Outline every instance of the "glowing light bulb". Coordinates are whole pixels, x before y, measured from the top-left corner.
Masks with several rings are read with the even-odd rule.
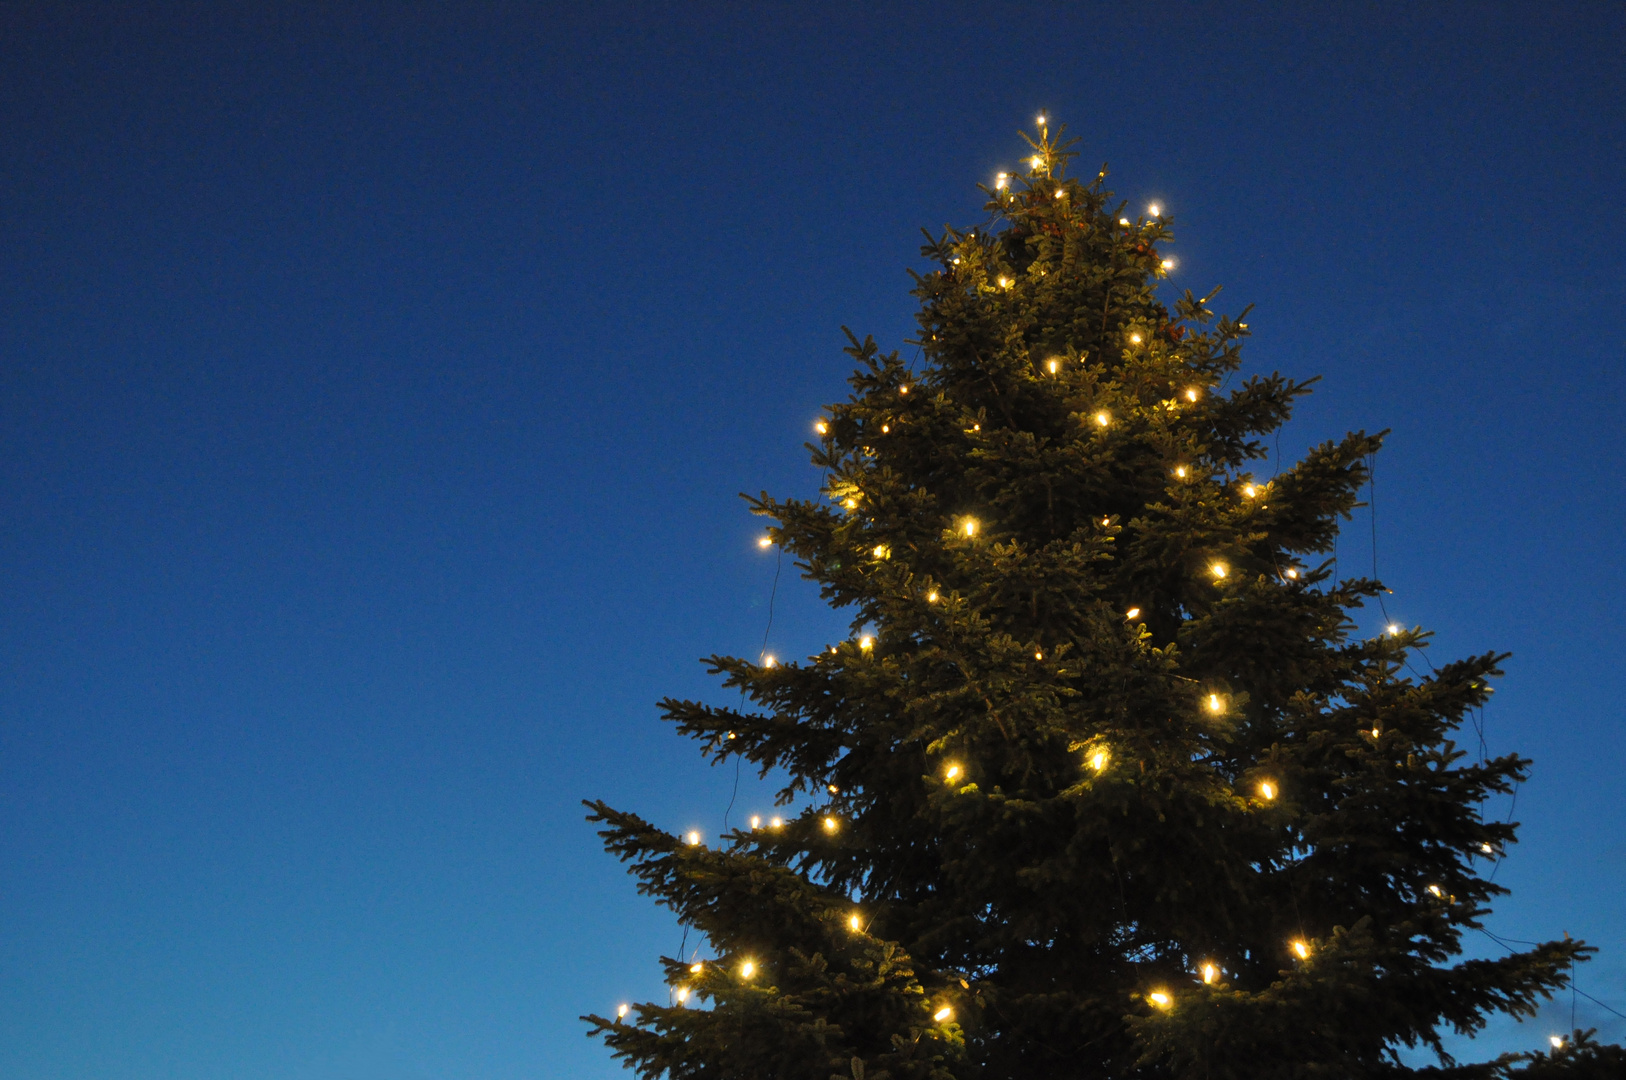
[[[862,922],[860,914],[854,913],[849,917],[849,927],[855,932],[861,931],[862,927]]]
[[[1311,951],[1307,942],[1300,939],[1292,942],[1292,951],[1302,960],[1308,960]]]
[[[1169,271],[1175,268],[1176,264],[1175,260],[1171,259],[1166,259],[1161,262],[1161,268],[1165,271]]]
[[[1119,218],[1118,224],[1121,226],[1127,227],[1131,225],[1130,219],[1125,218]]]
[[[1046,125],[1047,121],[1046,116],[1042,113],[1036,117],[1036,123],[1041,126]]]
[[[883,424],[881,430],[883,434],[888,433],[890,429],[889,425]]]
[[[1289,568],[1285,573],[1285,576],[1290,579],[1297,579],[1298,575],[1298,570]]]
[[[844,503],[845,508],[849,510],[855,509],[857,505],[856,499],[852,498],[847,498]]]
[[[885,545],[877,545],[873,551],[874,556],[879,559],[886,557],[887,549]]]
[[[1395,636],[1400,634],[1402,629],[1398,623],[1390,623],[1386,628],[1387,633],[1391,636]]]
[[[969,519],[964,522],[963,527],[965,535],[969,538],[975,535],[977,524],[974,519]]]
[[[1150,1001],[1159,1008],[1167,1008],[1171,1005],[1172,1001],[1171,997],[1166,993],[1159,991],[1148,995]]]
[[[784,823],[782,818],[776,816],[770,819],[770,827],[773,829],[778,829],[782,827]]]
[[[840,788],[836,785],[832,784],[827,784],[827,791],[831,794],[837,794],[840,792]]]
[[[1223,704],[1218,694],[1211,693],[1208,697],[1207,708],[1212,712],[1219,713],[1223,708]]]
[[[686,840],[689,845],[694,846],[700,844],[702,838],[700,832],[692,830],[686,834]]]
[[[938,598],[938,593],[934,590],[929,592],[926,598],[928,602],[933,603],[937,602]]]
[[[1189,402],[1196,402],[1200,396],[1198,390],[1194,388],[1188,388],[1185,392],[1185,396]]]
[[[1094,419],[1097,424],[1102,427],[1108,426],[1111,421],[1111,417],[1109,413],[1103,410],[1094,414]]]
[[[868,650],[872,648],[873,644],[873,638],[868,635],[860,637],[859,645],[862,650]]]
[[[1374,739],[1380,738],[1381,733],[1380,728],[1375,724],[1371,730],[1371,734]]]
[[[755,830],[761,826],[761,820],[760,816],[753,815],[750,819],[750,829]]]
[[[1049,373],[1054,374],[1058,371],[1059,365],[1059,361],[1055,359],[1052,359],[1047,362],[1047,366]]]
[[[1154,203],[1148,206],[1148,210],[1149,214],[1154,217],[1161,216],[1161,208],[1159,204]]]
[[[1224,579],[1229,571],[1225,564],[1217,562],[1210,567],[1210,571],[1216,579]]]
[[[676,1000],[680,1003],[685,1003],[691,990],[687,987],[680,987],[676,993]]]
[[[1125,614],[1125,618],[1128,620],[1133,620],[1139,617],[1142,611],[1137,607],[1131,607]]]
[[[1258,791],[1261,797],[1267,801],[1273,800],[1277,794],[1277,788],[1271,781],[1263,781],[1258,786]]]
[[[1091,756],[1089,760],[1091,767],[1095,769],[1098,773],[1104,771],[1109,761],[1109,754],[1103,749],[1098,749]]]
[[[1188,470],[1186,466],[1181,465],[1176,467],[1174,470],[1175,475],[1179,478],[1185,478],[1188,474]]]
[[[1488,843],[1481,843],[1481,851],[1486,854],[1492,854],[1494,850],[1493,846]]]
[[[1241,489],[1243,496],[1249,498],[1253,498],[1257,493],[1257,488],[1252,484],[1245,484]]]
[[[703,970],[704,966],[703,962],[699,962],[697,961],[690,966],[690,970],[691,974],[700,974]]]
[[[764,668],[771,668],[775,667],[777,662],[775,657],[770,654],[764,657],[763,664]]]
[[[1034,656],[1035,660],[1043,661],[1043,655],[1042,650],[1036,650]]]
[[[1004,190],[1008,185],[1010,179],[1006,173],[1001,172],[997,175],[996,182],[996,189]]]
[[[1210,985],[1217,981],[1219,973],[1218,967],[1211,963],[1204,963],[1201,968],[1201,974],[1204,983]]]
[[[1002,275],[997,281],[1001,288],[1008,288],[1012,285],[1012,280]]]
[[[1030,160],[1031,167],[1035,170],[1039,169],[1043,163],[1043,157],[1040,155],[1034,155]]]
[[[817,421],[814,426],[817,433],[821,435],[827,434],[828,430],[828,426],[826,422],[822,421]]]
[[[933,1018],[935,1022],[942,1023],[952,1019],[953,1015],[952,1008],[945,1006],[934,1013]]]
[[[1564,1046],[1565,1041],[1562,1037],[1555,1035],[1549,1037],[1550,1045],[1555,1049],[1560,1049]]]
[[[898,391],[900,395],[906,395],[909,391],[909,387],[906,385],[901,385]]]
[[[1440,886],[1436,884],[1431,884],[1426,888],[1429,893],[1437,898],[1443,898],[1444,894]]]
[[[617,1019],[623,1019],[630,1013],[630,1005],[623,1003],[618,1006],[617,1011]]]
[[[1055,198],[1059,200],[1065,198],[1066,194],[1065,189],[1058,189],[1055,193]]]
[[[950,764],[945,771],[945,778],[949,781],[955,781],[962,773],[961,767],[956,764]]]
[[[839,824],[834,816],[828,816],[823,819],[823,825],[825,830],[832,833],[838,830]]]
[[[746,960],[741,967],[740,971],[742,979],[748,979],[752,978],[755,972],[755,967],[754,962],[750,960]]]
[[[1138,332],[1130,334],[1130,340],[1132,344],[1140,344],[1142,340],[1142,336]]]
[[[759,538],[758,543],[758,547],[765,549],[771,547],[773,542],[770,536],[764,536]]]

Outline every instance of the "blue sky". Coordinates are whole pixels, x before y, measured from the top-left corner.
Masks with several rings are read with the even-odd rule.
[[[679,932],[599,849],[578,800],[600,796],[674,828],[718,830],[733,787],[656,719],[658,696],[716,696],[696,657],[758,650],[774,571],[736,492],[814,490],[803,444],[818,406],[845,394],[841,325],[897,346],[913,327],[906,269],[918,263],[919,228],[980,220],[978,184],[1015,163],[1035,111],[1061,119],[1132,206],[1160,200],[1178,223],[1176,283],[1255,305],[1249,368],[1324,378],[1282,439],[1282,456],[1354,427],[1394,429],[1377,471],[1377,558],[1395,617],[1437,630],[1437,657],[1500,648],[1515,653],[1485,720],[1490,748],[1536,758],[1516,807],[1525,842],[1497,873],[1513,890],[1491,925],[1513,939],[1579,935],[1603,948],[1579,987],[1626,1013],[1626,833],[1623,630],[1626,175],[1626,15],[1617,4],[1255,5],[424,5],[13,5],[0,12],[0,978],[0,1075],[45,1078],[619,1077],[575,1017],[660,991],[655,955],[677,949]],[[843,624],[787,572],[768,644],[784,656],[817,651]],[[1568,996],[1533,1023],[1497,1026],[1472,1053],[1533,1045],[1570,1024]],[[1354,573],[1372,567],[1372,520],[1361,510],[1338,552]],[[1620,1040],[1626,1023],[1580,997],[1576,1020]],[[735,814],[767,807],[763,787],[745,778]]]

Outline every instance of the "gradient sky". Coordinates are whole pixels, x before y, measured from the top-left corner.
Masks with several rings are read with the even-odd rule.
[[[719,697],[696,657],[760,648],[775,568],[736,492],[811,493],[804,441],[819,405],[845,395],[841,324],[895,347],[910,333],[920,228],[981,220],[979,183],[1015,162],[1039,108],[1081,135],[1082,170],[1110,162],[1113,188],[1135,208],[1159,199],[1177,223],[1175,287],[1225,285],[1222,307],[1255,303],[1249,368],[1324,378],[1281,440],[1283,457],[1352,428],[1394,429],[1377,471],[1377,558],[1395,617],[1437,630],[1435,657],[1502,648],[1515,654],[1485,719],[1489,749],[1536,759],[1516,806],[1525,842],[1497,873],[1513,890],[1491,925],[1513,939],[1579,935],[1602,947],[1579,987],[1626,1014],[1626,664],[1622,661],[1626,355],[1626,10],[1618,4],[973,5],[89,5],[0,7],[0,1075],[19,1078],[364,1080],[623,1076],[575,1017],[662,992],[655,957],[681,940],[582,822],[581,797],[600,796],[670,827],[720,831],[733,783],[657,720],[660,695]],[[844,630],[789,571],[779,587],[769,649],[804,656]],[[1534,1045],[1570,1025],[1568,994],[1533,1023],[1497,1026],[1471,1054]],[[1338,552],[1350,573],[1371,571],[1373,521],[1360,510]],[[1577,1022],[1626,1039],[1626,1022],[1578,997]],[[733,819],[770,804],[747,776]]]

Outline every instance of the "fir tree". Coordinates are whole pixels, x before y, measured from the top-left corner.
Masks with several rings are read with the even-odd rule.
[[[1041,127],[1028,171],[987,189],[988,226],[930,236],[922,254],[937,268],[917,277],[919,366],[851,336],[852,395],[827,410],[811,460],[826,475],[819,500],[749,499],[829,603],[850,612],[852,637],[797,665],[712,656],[711,668],[754,705],[737,709],[666,699],[662,711],[716,763],[737,757],[786,780],[778,799],[797,811],[780,825],[733,831],[717,846],[688,842],[600,802],[588,803],[610,851],[631,862],[640,887],[705,937],[707,956],[663,960],[677,1003],[637,1005],[627,1018],[585,1017],[624,1063],[646,1077],[901,1080],[1136,1077],[1246,1078],[1406,1076],[1397,1047],[1440,1047],[1441,1031],[1474,1032],[1492,1012],[1530,1015],[1588,949],[1560,940],[1497,960],[1454,960],[1501,891],[1484,874],[1515,840],[1515,828],[1480,811],[1526,775],[1524,758],[1469,758],[1451,735],[1487,697],[1501,657],[1492,653],[1427,667],[1421,628],[1360,637],[1352,614],[1383,591],[1377,580],[1338,577],[1327,554],[1358,499],[1383,435],[1349,434],[1269,478],[1249,470],[1311,383],[1239,372],[1248,325],[1188,291],[1169,307],[1159,299],[1171,222],[1158,214],[1130,219],[1103,184],[1066,178],[1069,147]],[[1504,1060],[1435,1074],[1489,1078],[1511,1067]]]

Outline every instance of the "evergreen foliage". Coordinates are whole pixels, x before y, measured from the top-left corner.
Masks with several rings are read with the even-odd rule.
[[[1483,817],[1483,802],[1522,781],[1529,762],[1514,755],[1475,761],[1451,740],[1468,712],[1484,703],[1501,657],[1488,653],[1417,671],[1429,635],[1419,628],[1360,637],[1351,614],[1383,591],[1376,580],[1337,577],[1330,553],[1383,436],[1351,433],[1268,478],[1249,471],[1310,383],[1238,373],[1248,323],[1210,310],[1213,295],[1160,302],[1168,219],[1124,216],[1103,182],[1066,178],[1069,147],[1041,129],[1030,171],[988,191],[989,226],[927,237],[932,272],[917,276],[920,366],[851,336],[852,396],[829,409],[811,459],[826,475],[819,500],[750,499],[829,604],[851,611],[853,637],[797,665],[712,656],[711,668],[754,705],[739,709],[666,699],[663,712],[716,763],[737,757],[786,780],[779,801],[799,810],[779,827],[734,831],[718,846],[689,844],[603,802],[589,803],[610,851],[630,862],[640,887],[705,936],[710,955],[664,960],[668,980],[688,1000],[638,1005],[627,1019],[583,1018],[642,1077],[913,1080],[1143,1077],[1230,1078],[1507,1075],[1510,1061],[1410,1071],[1394,1052],[1480,1028],[1490,1012],[1530,1015],[1588,949],[1559,940],[1502,959],[1454,961],[1499,889],[1484,874],[1515,839],[1515,826]],[[1558,1058],[1528,1065],[1529,1077],[1558,1075]]]

